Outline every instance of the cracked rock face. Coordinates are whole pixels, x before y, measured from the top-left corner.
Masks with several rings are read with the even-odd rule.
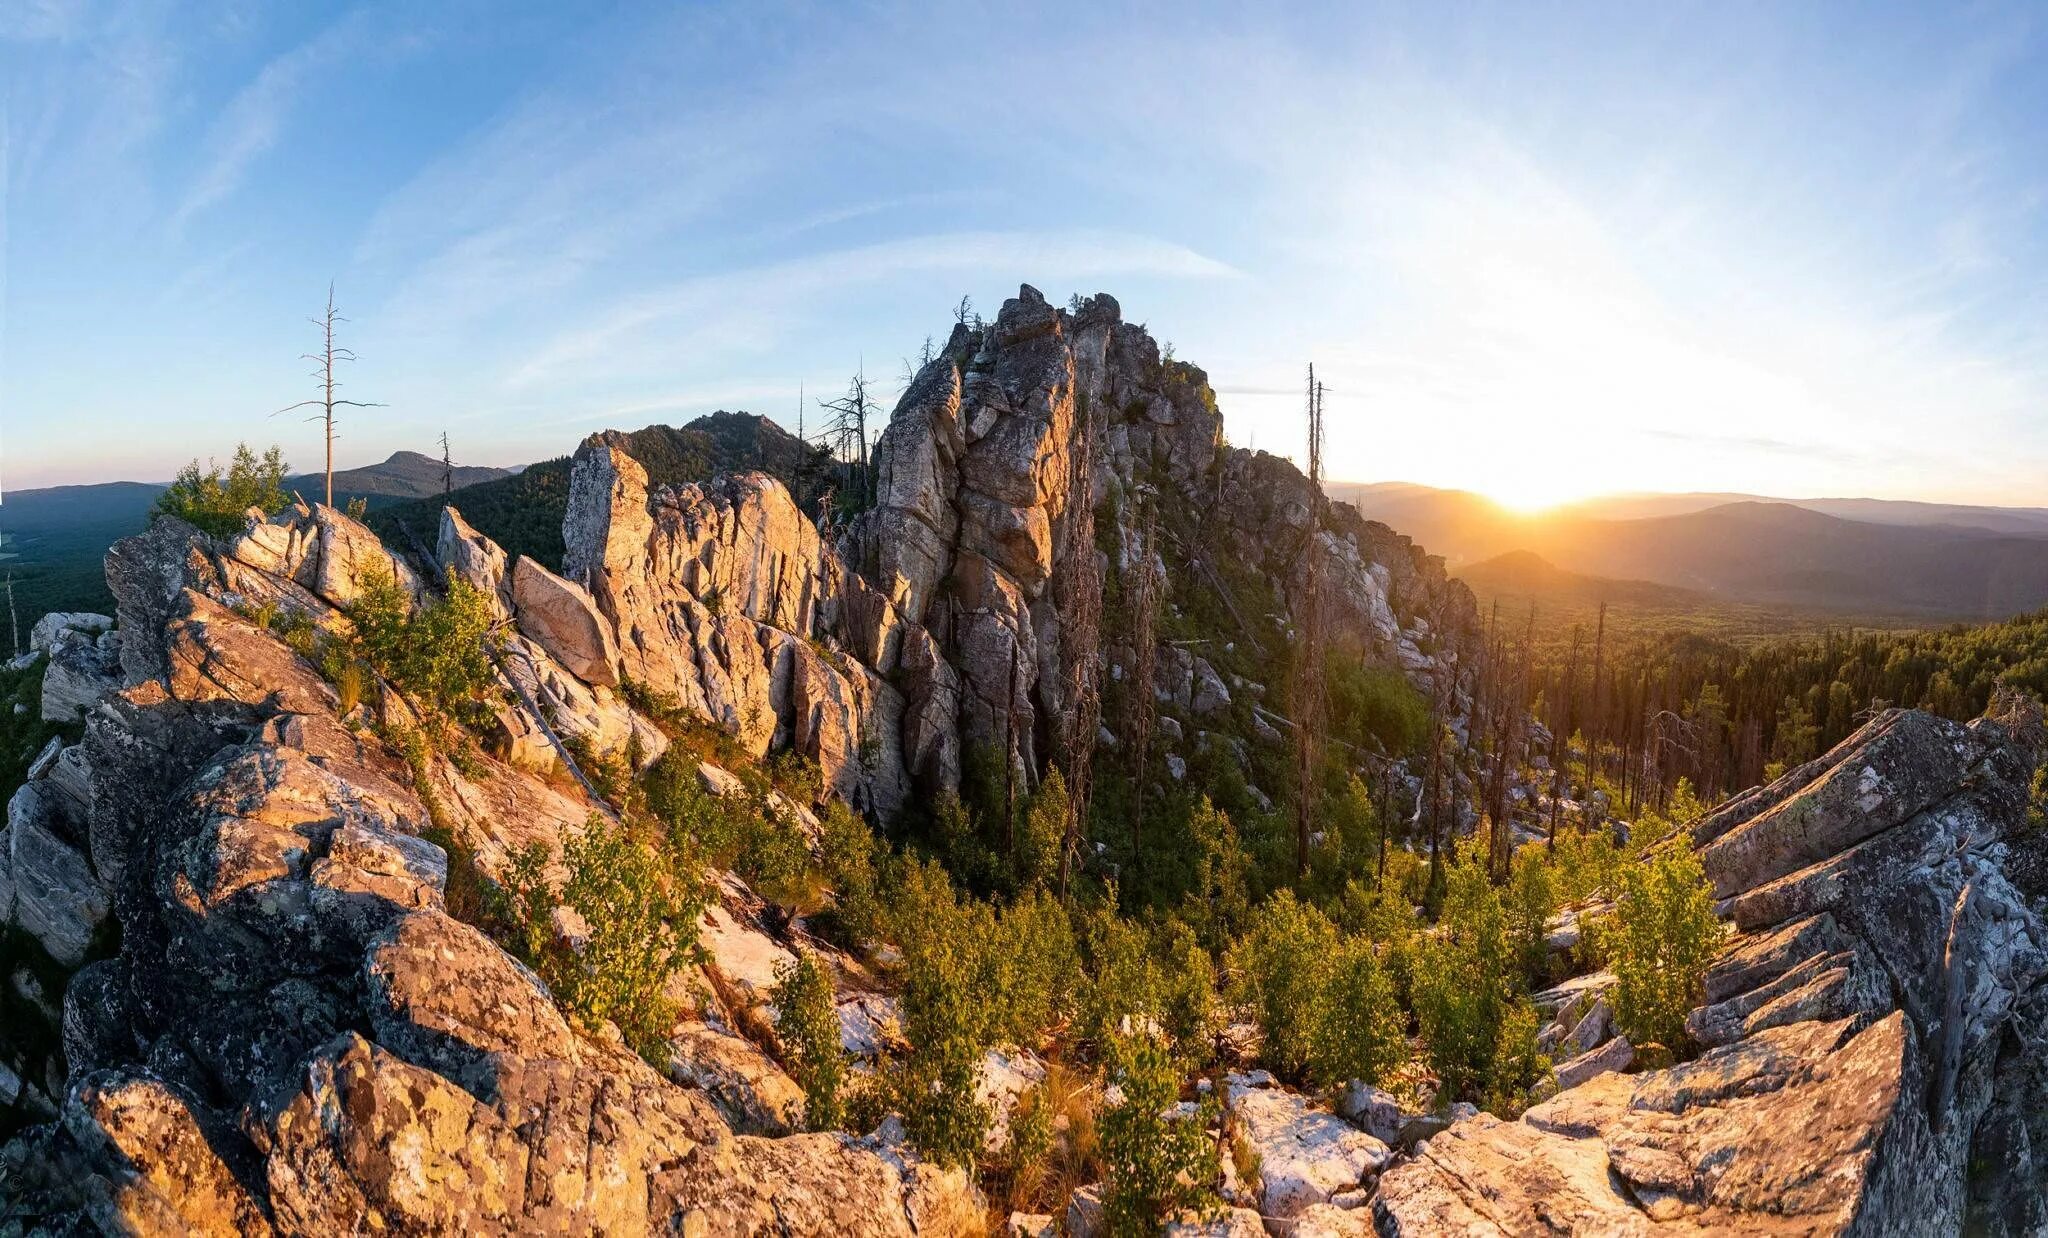
[[[57,841],[79,871],[71,882],[37,859],[34,919],[61,950],[76,935],[51,898],[67,888],[120,918],[120,951],[78,971],[64,993],[63,1030],[70,1075],[55,1122],[31,1128],[0,1151],[0,1226],[117,1233],[293,1234],[474,1232],[931,1233],[969,1203],[965,1179],[838,1135],[765,1138],[737,1134],[719,1104],[740,1083],[787,1109],[792,1086],[759,1051],[678,1035],[668,1078],[616,1042],[571,1028],[539,981],[480,932],[445,913],[446,855],[418,836],[429,820],[405,764],[372,736],[343,727],[293,651],[213,597],[227,574],[205,545],[147,536],[120,549],[123,628],[156,621],[135,684],[94,707],[78,758],[52,751],[16,802],[9,836]],[[486,759],[476,778],[440,770],[436,792],[457,828],[491,834],[499,855],[519,844],[518,829],[571,830],[592,806],[568,800],[554,817],[536,780]]]
[[[1381,1233],[1647,1232],[1652,1229],[1778,1233],[2039,1233],[2048,1222],[2048,1032],[2048,934],[2039,913],[2045,891],[2019,885],[2007,870],[2040,740],[2039,721],[2016,714],[1960,725],[1917,712],[1891,710],[1821,758],[1725,805],[1691,828],[1711,882],[1736,930],[1711,970],[1688,1028],[1707,1049],[1697,1060],[1637,1075],[1578,1071],[1570,1088],[1509,1123],[1485,1115],[1435,1137],[1384,1175],[1373,1207]]]

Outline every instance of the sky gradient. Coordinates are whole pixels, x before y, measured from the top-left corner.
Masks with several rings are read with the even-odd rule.
[[[1523,505],[1611,490],[1712,490],[2048,504],[2048,51],[2038,7],[1899,5],[1099,5],[359,5],[0,0],[0,423],[7,486],[168,477],[184,460],[277,440],[301,469],[320,458],[315,428],[266,413],[312,394],[301,355],[331,279],[357,353],[347,394],[389,407],[350,412],[336,452],[344,465],[433,446],[445,428],[462,462],[510,465],[568,453],[583,434],[739,407],[793,422],[799,388],[827,394],[859,364],[890,383],[964,293],[989,313],[1023,281],[1055,298],[1104,290],[1213,377],[1234,443],[1293,453],[1304,362],[1327,378],[1330,475],[1468,487]]]

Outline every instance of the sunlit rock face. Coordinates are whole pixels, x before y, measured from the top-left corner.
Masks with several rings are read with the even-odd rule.
[[[1383,1176],[1374,1206],[1381,1233],[1688,1230],[1873,1234],[2038,1233],[2048,1222],[2048,1144],[2039,1137],[2048,1091],[2048,931],[2039,914],[2047,890],[2029,888],[2011,849],[2025,828],[2028,784],[2043,740],[2038,714],[2014,708],[1964,727],[1918,711],[1888,711],[1826,755],[1709,813],[1676,843],[1697,845],[1732,930],[1687,1026],[1706,1050],[1697,1060],[1632,1076],[1598,1068],[1592,1057],[1624,1042],[1604,1019],[1598,984],[1563,996],[1547,1038],[1588,1069],[1558,1072],[1567,1089],[1510,1123],[1484,1116],[1439,1135]]]

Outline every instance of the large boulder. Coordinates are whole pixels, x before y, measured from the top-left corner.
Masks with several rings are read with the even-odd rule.
[[[507,554],[493,541],[470,526],[453,504],[443,506],[437,536],[436,559],[441,568],[453,578],[462,580],[485,596],[499,617],[510,616]]]
[[[111,630],[90,631],[82,628],[65,628],[52,638],[42,684],[41,713],[46,721],[60,723],[76,722],[102,698],[123,686],[120,650],[123,633]]]
[[[1388,1146],[1307,1097],[1271,1085],[1270,1077],[1263,1075],[1230,1077],[1227,1083],[1228,1100],[1238,1135],[1258,1155],[1262,1214],[1284,1219],[1340,1198],[1361,1202],[1393,1155]]]
[[[8,802],[6,828],[0,831],[0,922],[12,922],[37,940],[50,956],[68,968],[80,965],[110,909],[110,900],[82,849],[83,838],[66,811],[61,793],[46,779],[24,783]]]
[[[511,577],[511,597],[520,630],[568,670],[590,684],[609,687],[617,684],[618,652],[609,622],[599,613],[588,592],[580,586],[553,573],[523,554],[514,565]]]
[[[79,633],[89,637],[95,637],[113,628],[115,622],[110,616],[89,612],[53,612],[43,615],[32,627],[29,646],[32,651],[48,654],[54,650],[60,638],[68,633]]]

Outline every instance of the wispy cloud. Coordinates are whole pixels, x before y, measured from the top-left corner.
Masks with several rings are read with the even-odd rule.
[[[269,61],[230,101],[210,127],[204,145],[207,157],[169,221],[173,232],[179,232],[196,216],[222,202],[242,186],[252,167],[279,142],[300,92],[309,78],[340,61],[360,46],[369,26],[360,9],[343,17],[307,42]]]
[[[554,380],[580,363],[601,361],[634,335],[663,325],[714,317],[728,339],[787,316],[796,305],[888,279],[935,272],[1047,281],[1142,275],[1182,279],[1239,278],[1241,271],[1181,245],[1144,236],[1080,231],[1076,232],[965,232],[903,239],[691,279],[626,301],[590,324],[560,334],[507,377],[514,387]]]

